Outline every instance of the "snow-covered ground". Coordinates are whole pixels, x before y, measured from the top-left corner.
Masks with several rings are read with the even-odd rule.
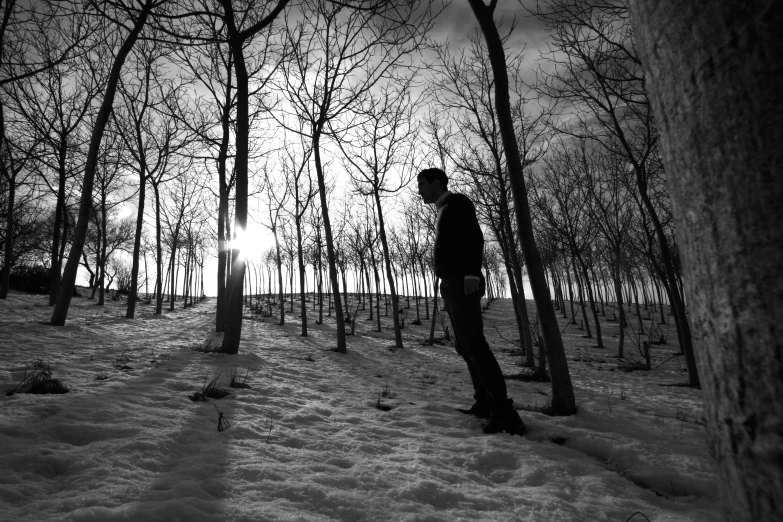
[[[214,300],[154,317],[149,306],[141,306],[134,321],[124,320],[124,303],[110,302],[103,308],[84,298],[74,298],[65,328],[46,325],[51,313],[45,298],[12,292],[0,305],[0,390],[14,388],[35,365],[48,364],[71,392],[63,395],[14,394],[0,397],[0,520],[283,521],[398,521],[628,521],[713,521],[719,518],[716,467],[707,450],[700,391],[678,385],[686,379],[672,345],[653,346],[653,371],[627,373],[616,369],[616,323],[604,323],[607,348],[600,349],[561,319],[579,410],[575,416],[555,418],[528,411],[519,411],[529,430],[528,436],[484,435],[477,420],[454,410],[472,404],[469,378],[463,362],[450,346],[422,346],[429,324],[404,329],[405,349],[394,350],[389,318],[383,333],[374,333],[363,311],[345,356],[328,350],[336,344],[332,319],[319,327],[310,319],[310,338],[299,337],[300,322],[292,314],[283,328],[272,318],[247,315],[239,356],[195,351],[217,337],[212,332]],[[523,372],[508,340],[516,337],[510,300],[497,300],[485,314],[485,331],[507,376]],[[549,384],[508,379],[509,393],[519,408],[547,403]],[[187,398],[214,377],[232,394],[222,399],[196,403]],[[249,371],[249,389],[226,388],[232,370]],[[230,429],[218,432],[218,409],[230,423]]]

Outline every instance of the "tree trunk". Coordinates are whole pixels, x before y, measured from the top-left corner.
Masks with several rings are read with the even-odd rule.
[[[97,304],[103,306],[105,303],[105,275],[107,258],[107,244],[108,240],[107,235],[107,215],[105,194],[102,194],[101,201],[101,225],[100,234],[102,238],[100,251],[99,282],[98,280],[99,292],[99,300]]]
[[[711,452],[719,463],[724,520],[737,521],[783,520],[783,467],[781,463],[783,423],[783,389],[783,349],[780,313],[783,308],[783,285],[779,265],[783,255],[783,176],[780,171],[780,144],[783,140],[780,55],[783,51],[783,10],[780,3],[763,1],[709,3],[631,0],[631,12],[659,130],[680,248],[686,276],[696,355],[701,369]]]
[[[368,319],[369,321],[373,321],[373,310],[372,293],[372,289],[370,281],[369,267],[365,266],[365,274],[367,293],[368,298],[369,302],[369,309],[370,311]]]
[[[380,198],[376,191],[374,196],[378,214],[378,220],[379,232],[384,256],[387,278],[389,282],[392,301],[393,313],[393,319],[395,338],[395,347],[403,348],[402,336],[401,331],[399,315],[399,299],[397,293],[394,277],[392,271],[391,259],[385,231],[385,227]]]
[[[509,172],[521,244],[538,312],[550,367],[552,390],[551,403],[553,413],[559,415],[570,415],[576,412],[575,398],[559,328],[544,275],[543,267],[534,236],[521,159],[519,153],[510,104],[508,79],[505,54],[502,41],[493,20],[494,2],[487,6],[480,0],[467,0],[471,7],[479,23],[486,42],[495,82],[495,105]]]
[[[137,297],[139,266],[139,259],[144,218],[144,214],[146,187],[146,170],[145,155],[140,153],[141,161],[139,167],[139,189],[137,215],[132,258],[131,285],[129,290],[128,301],[126,312],[126,319],[133,319],[135,315],[135,310]]]
[[[595,322],[597,347],[603,348],[603,344],[601,332],[601,328],[592,287],[591,280],[590,282],[588,271],[580,256],[577,256],[578,263],[582,270],[583,279],[584,285],[587,290],[587,295],[590,305],[592,314]]]
[[[422,275],[424,290],[424,301],[425,317],[425,321],[430,319],[429,307],[428,284],[428,280],[426,275],[426,271],[423,259],[419,259],[420,267]]]
[[[12,257],[12,252],[14,209],[14,204],[16,189],[16,175],[12,172],[9,177],[9,188],[7,208],[7,215],[6,230],[4,250],[4,258],[2,274],[2,281],[0,281],[0,299],[6,299],[7,297],[10,284],[10,276]]]
[[[60,144],[60,149],[58,152],[58,187],[51,255],[49,299],[49,305],[53,306],[56,302],[60,283],[61,267],[59,254],[60,246],[60,242],[65,242],[65,237],[60,235],[62,215],[66,212],[65,205],[66,160],[67,158],[67,142],[63,139]]]
[[[620,273],[620,265],[619,252],[616,258],[615,265],[612,269],[615,290],[617,302],[618,314],[619,335],[618,342],[618,358],[624,358],[625,322],[625,312],[623,306]]]
[[[300,287],[300,294],[301,332],[301,337],[308,337],[307,322],[306,300],[305,285],[305,268],[303,250],[301,227],[301,216],[300,218],[297,208],[296,226],[297,240],[297,255],[299,271]]]
[[[578,291],[579,305],[581,309],[583,318],[584,326],[586,333],[585,338],[592,338],[591,330],[587,315],[584,296],[583,284],[576,268],[576,263],[572,257],[572,265],[574,272],[574,277],[576,281]]]
[[[285,324],[285,316],[284,293],[283,281],[282,266],[281,250],[276,228],[275,226],[273,233],[275,241],[276,253],[276,259],[275,259],[278,277],[279,314],[280,313],[279,325],[282,326]]]
[[[433,276],[433,304],[431,318],[429,339],[428,344],[433,346],[434,342],[434,335],[436,320],[438,309],[438,304],[437,299],[439,287],[439,281],[437,277]]]
[[[228,239],[226,223],[228,219],[229,197],[229,191],[226,179],[226,164],[228,153],[230,133],[230,120],[232,81],[233,76],[230,72],[233,66],[230,54],[229,61],[226,66],[227,70],[227,81],[226,96],[222,110],[221,119],[222,136],[218,154],[217,166],[219,181],[219,197],[217,230],[218,232],[217,296],[215,322],[215,332],[225,332],[226,310],[226,281],[228,261],[228,252],[227,243]]]
[[[573,303],[574,301],[574,297],[573,286],[570,277],[570,273],[567,266],[565,270],[567,282],[569,293],[569,300],[572,320],[571,321],[572,324],[576,324],[576,316]]]
[[[341,353],[346,353],[346,341],[343,305],[338,282],[335,254],[330,218],[328,211],[326,188],[320,155],[320,129],[314,133],[313,140],[314,161],[318,180],[320,198],[322,214],[324,222],[324,235],[326,240],[329,275],[332,293],[330,293],[330,298],[333,294],[335,311],[337,318],[336,324],[337,342],[336,352]]]
[[[95,266],[96,278],[94,286],[91,279],[92,292],[90,298],[92,300],[94,299],[98,288],[101,274],[100,270],[101,266],[100,257],[100,253],[102,241],[102,236],[100,233],[96,233],[97,241],[95,259]],[[100,225],[97,222],[96,225]]]
[[[248,162],[250,129],[249,116],[249,80],[244,55],[244,43],[235,24],[234,15],[230,1],[221,0],[224,10],[223,20],[228,30],[231,53],[234,63],[237,95],[236,100],[237,111],[236,116],[235,151],[234,165],[235,175],[235,204],[234,235],[246,233],[248,206]],[[225,353],[238,354],[241,337],[243,314],[243,285],[245,274],[245,258],[234,243],[231,254],[232,262],[226,290],[226,307],[225,328],[222,349]]]
[[[319,241],[317,250],[318,262],[318,271],[317,275],[318,279],[317,287],[318,295],[318,304],[319,308],[318,319],[317,324],[322,325],[323,323],[323,279],[322,274],[323,270],[322,263],[322,255],[320,241],[320,236],[318,237]]]

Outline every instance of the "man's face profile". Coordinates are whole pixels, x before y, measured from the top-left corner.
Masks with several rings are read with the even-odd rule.
[[[423,202],[426,204],[431,204],[438,200],[437,199],[436,195],[440,186],[439,180],[437,180],[430,182],[423,176],[419,176],[417,179],[418,189],[418,193],[422,198]]]

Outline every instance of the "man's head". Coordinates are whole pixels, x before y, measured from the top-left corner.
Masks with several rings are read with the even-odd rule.
[[[418,188],[418,192],[425,204],[434,204],[443,193],[447,190],[448,182],[448,178],[443,170],[436,168],[430,168],[421,171],[417,176]]]

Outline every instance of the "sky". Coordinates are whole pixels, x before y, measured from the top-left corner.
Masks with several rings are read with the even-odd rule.
[[[538,65],[539,51],[546,44],[547,36],[546,32],[539,22],[525,11],[518,0],[506,0],[498,3],[495,20],[501,21],[501,33],[509,27],[512,20],[516,20],[516,27],[507,45],[509,54],[525,49],[523,65],[527,71],[526,78],[532,80],[533,72]],[[469,44],[468,37],[478,31],[478,25],[467,1],[463,0],[453,0],[445,9],[436,20],[430,36],[438,43],[448,42],[450,51],[455,52]],[[259,221],[262,215],[260,201],[250,201],[251,212],[245,240],[246,256],[250,259],[257,259],[264,252],[274,247],[274,240],[270,229]],[[205,294],[216,295],[217,257],[211,257],[207,262],[205,268]],[[338,191],[348,191],[347,175],[335,175]],[[127,204],[120,215],[135,215],[135,205]],[[86,270],[81,269],[79,282],[85,282],[87,278]],[[336,164],[331,168],[331,173],[339,172],[339,168]],[[423,117],[427,108],[423,106],[418,113]],[[524,0],[525,5],[535,4],[530,0]],[[393,201],[389,201],[388,206],[393,208]],[[329,212],[334,221],[334,210]],[[486,240],[492,239],[487,235]]]
[[[528,66],[531,73],[535,69],[539,51],[546,44],[547,34],[540,22],[525,11],[522,5],[533,5],[532,0],[525,0],[522,4],[516,0],[502,0],[497,5],[495,21],[503,20],[501,28],[509,27],[512,19],[516,19],[516,27],[508,44],[510,52],[516,52],[525,48],[525,59],[522,63]],[[449,41],[449,50],[456,50],[469,45],[468,37],[480,28],[466,0],[453,0],[445,9],[436,20],[431,36],[436,41],[441,43]],[[248,227],[247,236],[254,239],[248,242],[248,257],[257,257],[263,252],[274,247],[273,235],[263,224],[251,222]],[[214,295],[216,287],[214,281],[204,283],[207,295]],[[211,259],[207,266],[209,272],[216,273],[217,259]],[[528,285],[527,285],[527,295],[533,295]]]

